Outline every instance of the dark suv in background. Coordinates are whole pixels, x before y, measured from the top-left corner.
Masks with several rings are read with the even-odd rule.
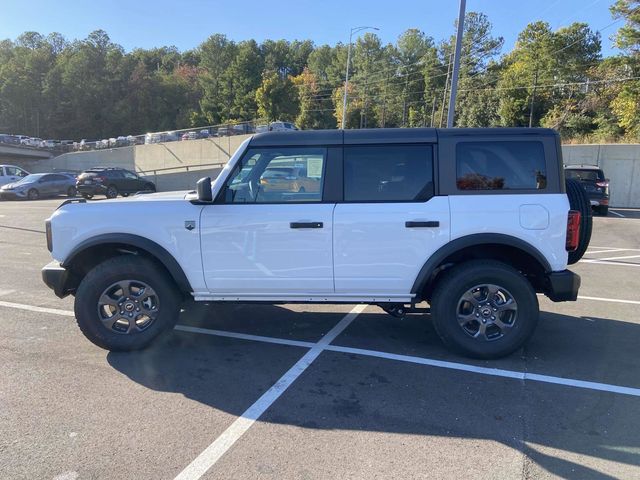
[[[115,198],[119,194],[126,197],[130,194],[140,191],[155,191],[156,187],[154,183],[128,170],[114,167],[96,167],[87,170],[78,176],[76,187],[78,192],[85,198],[91,198],[95,195],[104,195],[108,198]]]
[[[587,193],[593,210],[600,215],[606,216],[608,212],[610,194],[609,191],[609,179],[605,178],[604,171],[597,166],[591,165],[572,165],[565,167],[565,178],[575,180],[580,182],[580,184]]]

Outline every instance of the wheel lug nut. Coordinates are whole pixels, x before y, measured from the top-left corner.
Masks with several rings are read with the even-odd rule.
[[[131,313],[129,313],[129,317],[133,317],[133,314]]]
[[[494,320],[495,320],[495,316],[492,316],[491,319]]]

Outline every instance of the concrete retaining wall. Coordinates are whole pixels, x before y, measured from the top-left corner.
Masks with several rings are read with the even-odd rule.
[[[56,169],[65,169],[79,171],[98,166],[120,167],[135,171],[153,181],[159,191],[193,189],[197,180],[205,175],[215,178],[233,153],[249,135],[237,136],[134,146],[92,151],[67,153],[54,158],[37,161],[21,161],[15,163],[31,173],[47,172]]]
[[[598,144],[594,145],[566,145],[562,147],[565,166],[578,164],[597,165],[605,172],[606,177],[610,179],[610,204],[614,207],[621,207],[640,208],[640,144]]]

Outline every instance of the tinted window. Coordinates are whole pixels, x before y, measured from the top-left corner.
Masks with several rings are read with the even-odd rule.
[[[110,178],[119,179],[124,177],[122,171],[116,170],[105,171],[107,177]]]
[[[432,150],[431,146],[423,145],[381,145],[379,146],[348,146],[344,148],[344,200],[351,202],[401,201],[425,201],[433,195],[434,189],[433,183]]]
[[[139,178],[133,173],[128,171],[124,171],[124,177],[128,179],[136,180]]]
[[[595,182],[599,180],[604,180],[604,173],[600,170],[573,169],[566,169],[565,174],[566,178],[578,180],[582,180]]]
[[[230,176],[226,183],[225,192],[225,203],[274,203],[297,202],[321,202],[322,196],[326,148],[287,147],[285,148],[254,148],[247,151]]]
[[[496,190],[541,189],[546,188],[546,171],[543,145],[539,142],[499,142],[462,142],[457,144],[456,149],[457,187],[461,190]]]

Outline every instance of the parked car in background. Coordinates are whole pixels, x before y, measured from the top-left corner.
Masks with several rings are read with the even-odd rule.
[[[186,132],[182,134],[181,139],[182,141],[191,140],[195,140],[198,138],[198,134],[194,131],[189,131],[191,132]]]
[[[32,147],[40,147],[43,140],[41,138],[35,137],[28,137],[21,140],[21,144],[25,146]]]
[[[16,182],[29,175],[29,172],[26,171],[19,167],[11,165],[0,165],[0,186]]]
[[[275,192],[280,191],[302,193],[320,193],[320,181],[321,167],[317,177],[309,177],[307,174],[308,170],[306,166],[282,166],[268,167],[260,177],[260,189],[265,192]]]
[[[610,193],[609,188],[609,179],[605,178],[603,170],[594,165],[572,165],[565,167],[565,178],[572,179],[578,181],[582,187],[587,193],[592,207],[595,212],[600,215],[606,216],[608,213]]]
[[[36,200],[40,198],[62,195],[66,195],[73,198],[76,194],[75,181],[75,176],[58,173],[41,173],[39,174],[30,174],[15,182],[0,187],[0,197],[7,200],[14,199],[23,199]]]
[[[96,167],[85,171],[78,176],[76,184],[77,191],[85,198],[91,198],[96,195],[104,195],[108,198],[116,198],[119,194],[125,197],[133,193],[140,191],[155,191],[156,188],[154,183],[128,170],[116,167]]]
[[[201,129],[198,133],[198,138],[205,139],[210,137],[211,136],[212,136],[208,129]]]
[[[280,121],[270,122],[268,129],[270,131],[295,131],[300,129],[292,123]]]
[[[20,145],[20,140],[19,136],[6,134],[0,134],[0,142],[2,143],[16,145]]]
[[[61,144],[62,143],[58,140],[50,139],[46,140],[42,140],[40,147],[43,148],[48,148],[52,149],[55,148]]]

